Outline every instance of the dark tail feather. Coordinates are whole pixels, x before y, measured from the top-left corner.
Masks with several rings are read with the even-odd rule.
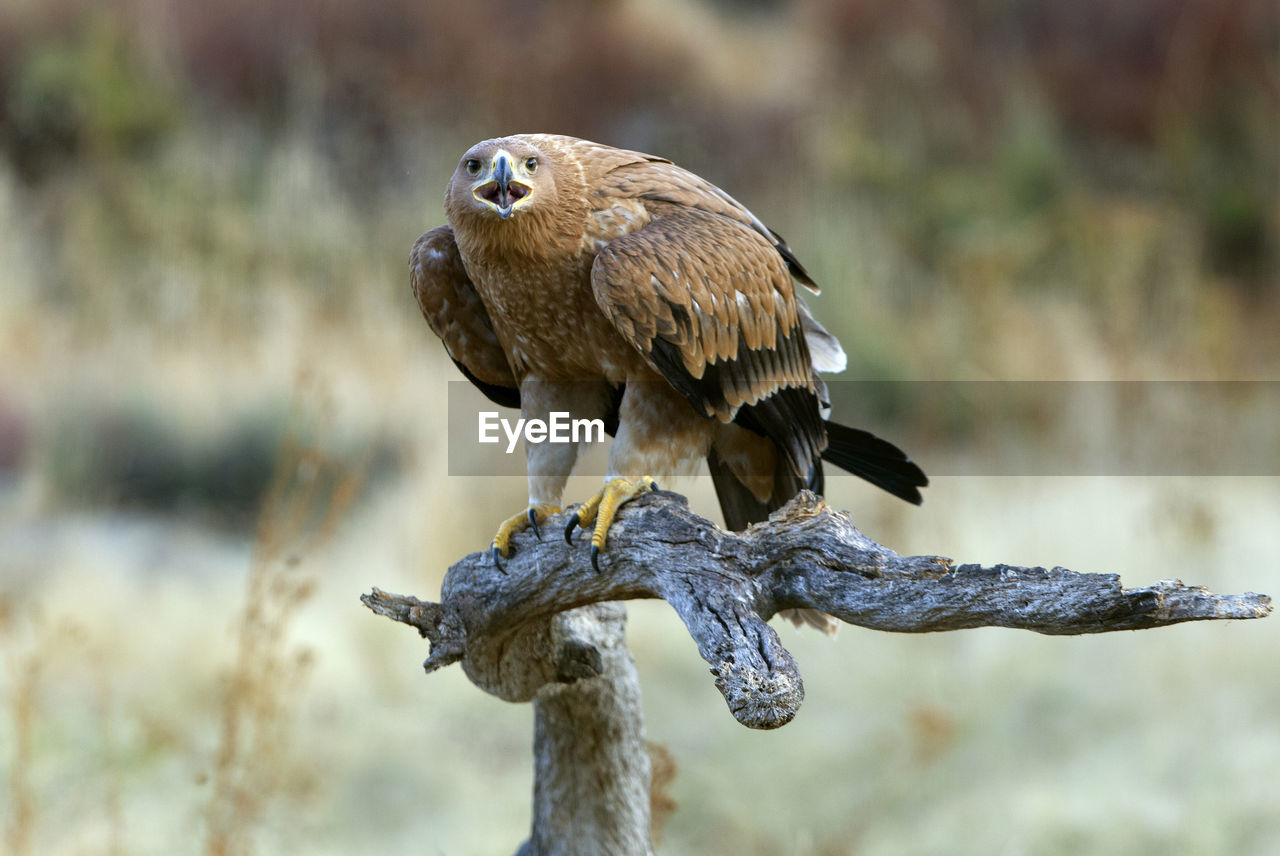
[[[707,461],[727,528],[734,531],[745,530],[750,524],[765,520],[773,509],[771,502],[757,500],[751,492],[733,473],[713,448],[708,454]]]
[[[823,459],[863,479],[908,502],[919,505],[923,502],[919,489],[929,484],[925,473],[896,446],[865,431],[830,422],[826,422],[828,446],[822,453]]]
[[[735,531],[743,530],[753,523],[765,520],[771,513],[784,505],[804,488],[820,494],[824,491],[824,475],[821,461],[815,461],[809,478],[805,480],[796,475],[781,455],[775,470],[772,496],[766,501],[758,500],[721,459],[714,446],[707,455],[707,461],[727,527]]]

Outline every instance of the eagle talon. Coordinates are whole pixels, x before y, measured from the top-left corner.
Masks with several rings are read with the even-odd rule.
[[[566,541],[572,543],[573,529],[594,523],[591,541],[590,558],[593,569],[600,574],[599,556],[604,550],[608,530],[613,522],[619,506],[642,493],[656,489],[656,481],[647,475],[633,481],[623,478],[611,478],[599,492],[581,504],[566,526],[565,533]]]
[[[495,566],[507,573],[501,566],[500,559],[509,555],[512,538],[521,531],[532,527],[540,541],[539,522],[545,522],[551,515],[560,512],[559,507],[543,504],[531,505],[522,512],[504,521],[498,529],[492,541],[492,554]]]

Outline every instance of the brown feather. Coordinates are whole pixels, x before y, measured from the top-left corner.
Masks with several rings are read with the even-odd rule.
[[[427,231],[415,243],[410,256],[411,288],[424,317],[431,328],[442,340],[450,356],[482,383],[507,388],[517,387],[506,356],[482,301],[468,277],[451,230],[447,225]]]
[[[777,390],[794,386],[812,390],[812,372],[800,333],[800,316],[786,264],[771,245],[743,220],[676,208],[666,203],[655,203],[659,213],[646,227],[610,243],[597,256],[592,268],[593,293],[605,313],[657,371],[683,391],[700,411],[710,404],[717,418],[730,422],[739,403],[753,403]],[[703,389],[711,366],[721,366],[716,375],[724,380],[719,389]],[[656,314],[649,296],[654,292],[660,301]],[[677,364],[668,368],[665,355],[678,358]]]

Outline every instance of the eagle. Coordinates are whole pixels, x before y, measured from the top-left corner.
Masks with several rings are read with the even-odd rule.
[[[725,191],[667,159],[561,135],[518,134],[478,142],[461,157],[444,196],[447,224],[427,231],[415,243],[410,256],[411,288],[425,319],[463,375],[499,406],[519,408],[524,418],[547,420],[553,412],[602,421],[612,437],[603,488],[580,505],[564,530],[568,540],[579,527],[592,529],[590,560],[596,571],[618,506],[657,485],[653,474],[691,473],[706,459],[727,527],[738,531],[768,516],[804,488],[822,493],[824,460],[917,505],[927,476],[898,447],[873,435],[828,420],[827,390],[818,373],[843,371],[847,360],[838,340],[816,321],[795,287],[819,290],[785,241]],[[529,506],[500,525],[490,547],[496,564],[509,553],[513,536],[561,511],[562,493],[579,450],[577,443],[526,443]],[[829,630],[834,619],[812,613],[798,617]]]

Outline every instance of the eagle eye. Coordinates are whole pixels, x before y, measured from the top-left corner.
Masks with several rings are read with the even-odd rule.
[[[465,163],[465,167],[468,174],[474,176],[478,174],[480,169],[480,162],[476,159],[468,159]]]
[[[537,157],[529,157],[525,162],[525,167],[528,173],[532,174],[536,172],[538,165]]]

